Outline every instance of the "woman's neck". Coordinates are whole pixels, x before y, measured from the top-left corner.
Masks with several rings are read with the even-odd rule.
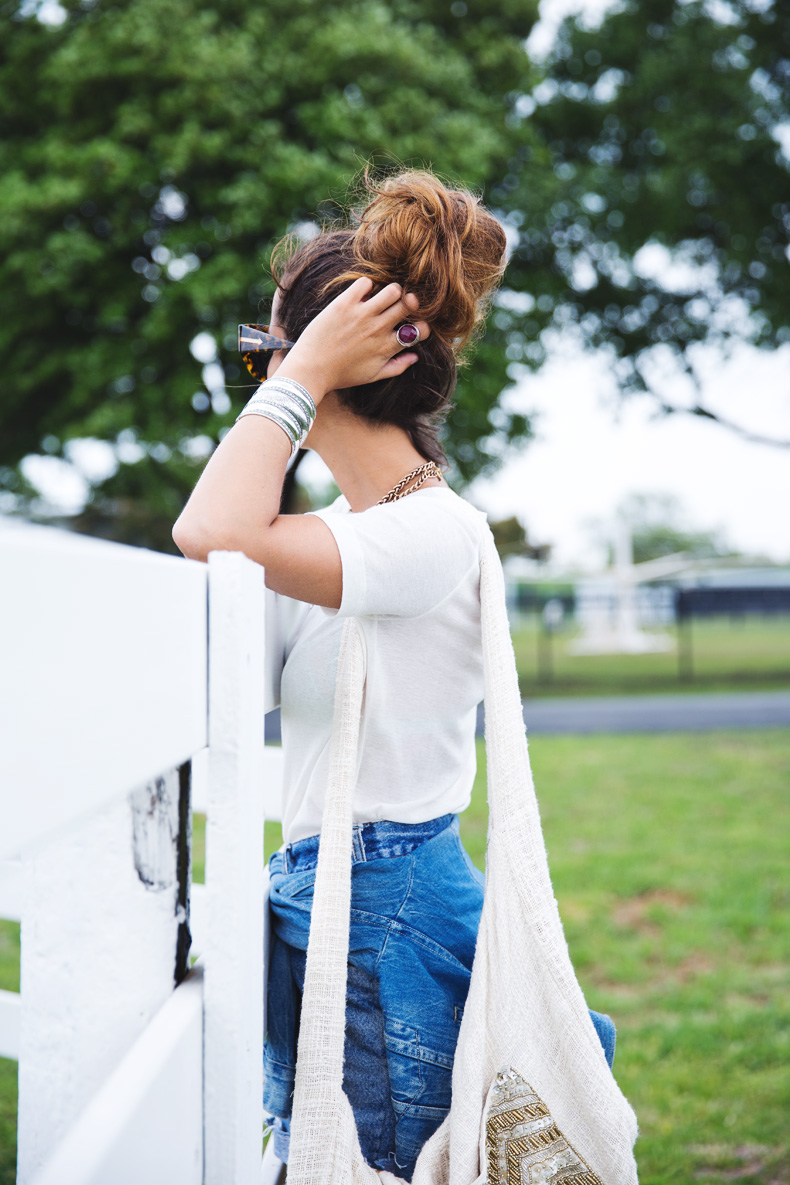
[[[376,504],[403,477],[417,467],[426,464],[426,459],[417,451],[405,430],[395,425],[375,422],[355,414],[341,404],[333,392],[321,401],[317,418],[311,430],[306,445],[321,457],[330,470],[338,486],[354,512],[360,512]],[[431,478],[421,488],[443,485],[437,478]]]

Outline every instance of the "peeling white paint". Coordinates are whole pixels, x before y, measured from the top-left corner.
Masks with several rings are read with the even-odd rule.
[[[162,891],[175,886],[177,881],[178,810],[179,786],[177,770],[173,770],[134,790],[129,794],[132,822],[132,841],[134,865],[141,881],[149,890]]]
[[[124,796],[37,850],[35,855],[24,861],[20,989],[22,1001],[19,1076],[18,1185],[27,1185],[90,1100],[173,990],[173,974],[178,925],[175,907],[175,880],[170,891],[154,892],[145,887],[134,864],[129,803]]]

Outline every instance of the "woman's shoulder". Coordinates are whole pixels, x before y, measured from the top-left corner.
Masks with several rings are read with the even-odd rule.
[[[484,533],[488,531],[487,515],[445,485],[416,491],[396,502],[377,508],[389,513],[393,520],[407,524],[415,530],[421,529],[431,534],[449,530],[452,535],[466,537],[475,550],[479,550]]]
[[[448,486],[443,485],[417,490],[391,503],[377,504],[352,516],[358,520],[364,516],[384,521],[389,518],[396,520],[406,519],[411,520],[423,519],[434,522],[451,517],[467,527],[472,533],[479,534],[487,529],[487,515],[460,496]],[[334,501],[322,509],[310,512],[321,517],[338,514],[351,514],[351,508],[345,496],[340,494]]]
[[[435,486],[413,492],[395,502],[379,504],[353,514],[343,497],[319,513],[332,531],[339,548],[343,570],[343,601],[340,612],[346,615],[389,614],[418,617],[446,599],[454,589],[475,577],[482,553],[486,516],[445,486]]]
[[[348,502],[342,494],[321,511],[313,512],[325,519],[335,533],[351,531],[355,537],[372,539],[381,545],[390,544],[395,551],[405,547],[418,547],[420,543],[434,551],[437,563],[446,562],[449,553],[455,554],[460,561],[462,552],[468,561],[480,554],[485,535],[489,533],[487,516],[447,486],[437,486],[415,491],[394,502],[374,505],[361,512],[352,513]]]
[[[487,527],[487,517],[485,513],[477,508],[471,503],[459,495],[448,486],[442,485],[416,491],[416,495],[411,495],[400,502],[407,503],[410,498],[417,499],[422,498],[422,503],[413,500],[413,504],[424,508],[431,507],[441,513],[449,513],[463,521],[472,524],[479,530]]]
[[[394,537],[408,534],[417,535],[467,551],[479,554],[484,536],[489,530],[486,515],[447,486],[436,486],[415,491],[397,501],[372,507],[357,517],[369,517],[370,526],[385,534],[390,530]]]

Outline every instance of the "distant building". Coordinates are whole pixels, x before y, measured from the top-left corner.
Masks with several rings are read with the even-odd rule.
[[[563,572],[512,560],[505,563],[508,601],[514,623],[525,613],[541,612],[550,598],[562,605],[565,621],[572,620],[580,627],[580,635],[570,643],[576,653],[632,653],[655,648],[667,649],[675,644],[671,635],[644,632],[664,629],[676,623],[679,605],[683,614],[748,613],[790,613],[790,567],[769,566],[731,557],[724,559],[696,560],[681,554],[634,565],[628,563],[626,554],[611,568],[594,575]]]

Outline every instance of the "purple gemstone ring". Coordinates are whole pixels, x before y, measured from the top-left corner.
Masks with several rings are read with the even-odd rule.
[[[396,331],[396,339],[401,347],[408,347],[416,345],[420,340],[420,333],[416,326],[408,322],[400,325]]]

